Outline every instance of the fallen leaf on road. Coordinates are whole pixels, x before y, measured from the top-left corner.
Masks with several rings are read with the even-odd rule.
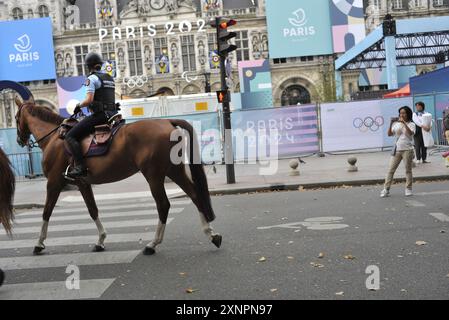
[[[186,289],[186,293],[191,294],[199,290],[195,289],[188,288],[190,289]]]
[[[351,255],[347,255],[343,257],[347,260],[354,260],[355,258],[355,257]]]
[[[417,240],[416,245],[421,246],[427,245],[427,242],[423,241],[418,241]]]
[[[265,257],[261,257],[258,261],[259,262],[266,262],[267,259]]]
[[[310,263],[313,267],[318,268],[324,268],[324,265],[317,263],[313,262]]]
[[[336,295],[339,296],[343,296],[344,294],[344,292],[337,292]]]
[[[270,289],[270,293],[271,291],[273,293],[278,291],[278,289]]]
[[[323,254],[325,253],[319,253],[318,259],[319,257],[319,259],[323,259],[325,255]]]

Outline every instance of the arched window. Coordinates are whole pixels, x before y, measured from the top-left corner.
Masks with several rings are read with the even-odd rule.
[[[283,91],[281,99],[282,106],[291,106],[298,105],[307,104],[311,103],[311,99],[309,91],[307,89],[300,85],[292,85]]]
[[[201,90],[196,86],[194,85],[187,85],[189,86],[185,87],[182,93],[183,95],[196,94],[200,93]]]
[[[14,20],[18,20],[23,19],[23,13],[22,9],[21,9],[17,7],[15,8],[13,8],[12,12],[12,16]]]
[[[34,13],[32,9],[28,9],[28,18],[30,19],[34,17]]]
[[[44,17],[48,17],[49,15],[49,10],[47,6],[45,5],[40,5],[38,8],[38,12],[40,17],[42,18]]]
[[[168,96],[173,96],[175,95],[173,90],[171,88],[165,87],[163,87],[159,89],[155,92],[161,93],[161,95]]]

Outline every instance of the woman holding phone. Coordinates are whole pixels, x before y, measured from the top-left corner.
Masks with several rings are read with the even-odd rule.
[[[390,162],[389,170],[386,178],[384,188],[381,194],[382,199],[390,195],[390,190],[393,180],[394,175],[401,162],[404,161],[406,172],[406,184],[405,195],[408,197],[413,195],[412,188],[413,179],[412,168],[414,156],[414,144],[413,142],[416,131],[416,125],[412,122],[413,114],[411,108],[405,106],[399,109],[399,117],[391,119],[388,131],[388,136],[396,136],[396,141]]]

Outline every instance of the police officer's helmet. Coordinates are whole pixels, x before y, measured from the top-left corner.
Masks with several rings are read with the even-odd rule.
[[[85,58],[85,62],[89,70],[93,70],[98,69],[102,66],[104,62],[101,56],[98,54],[94,52],[90,52]]]

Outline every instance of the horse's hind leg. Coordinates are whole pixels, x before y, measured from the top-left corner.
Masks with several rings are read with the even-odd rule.
[[[214,231],[211,225],[207,221],[203,212],[201,201],[199,199],[196,191],[195,186],[186,173],[184,165],[179,165],[171,168],[168,177],[173,181],[191,198],[200,213],[200,218],[203,230],[206,235],[214,245],[218,248],[220,248],[222,243],[222,236]]]
[[[159,223],[156,232],[154,240],[147,245],[144,251],[144,255],[153,255],[156,251],[156,247],[162,243],[164,235],[168,217],[170,207],[170,203],[166,194],[164,183],[165,176],[145,176],[150,185],[151,191],[156,203],[159,216]]]
[[[41,253],[46,248],[44,243],[47,237],[49,222],[51,216],[60,194],[64,185],[64,181],[59,181],[55,182],[50,179],[47,183],[47,193],[45,205],[43,213],[43,222],[39,238],[33,253],[36,255]]]
[[[99,218],[98,211],[91,185],[81,181],[78,185],[80,191],[82,195],[88,209],[90,215],[97,227],[99,234],[99,239],[97,243],[94,248],[94,252],[101,252],[105,250],[104,242],[107,235],[105,230]]]

